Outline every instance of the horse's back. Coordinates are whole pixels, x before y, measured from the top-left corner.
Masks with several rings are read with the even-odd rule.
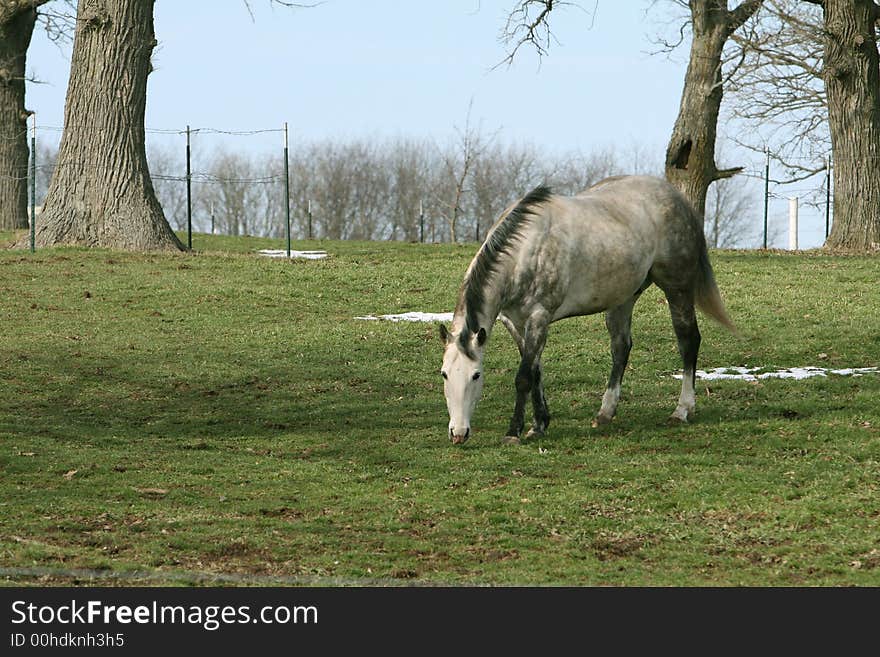
[[[684,197],[666,180],[648,176],[616,176],[602,181],[575,196],[553,195],[532,220],[532,238],[519,254],[519,272],[532,272],[531,277],[541,269],[548,280],[554,281],[552,294],[555,318],[602,311],[625,301],[649,280],[654,280],[664,288],[678,277],[692,278],[703,245],[701,225]]]
[[[553,196],[554,206],[548,207],[551,222],[583,234],[583,239],[595,242],[607,237],[610,241],[605,248],[625,248],[657,250],[658,255],[677,246],[698,243],[703,228],[688,202],[680,192],[665,179],[651,176],[614,176],[603,180],[574,196]],[[626,244],[618,245],[619,240],[625,240]]]
[[[705,247],[702,223],[690,204],[681,192],[665,179],[651,176],[615,176],[601,181],[571,199],[579,204],[582,220],[594,225],[612,222],[618,222],[625,225],[630,234],[642,238],[634,242],[634,248],[644,248],[644,243],[651,243],[655,252],[654,259],[660,263],[677,267],[694,262]]]
[[[695,217],[690,204],[680,191],[665,179],[653,176],[641,175],[623,175],[606,178],[571,198],[582,200],[597,200],[622,210],[637,208],[641,210],[647,210],[647,214],[655,219],[661,219],[665,222],[680,222],[693,226]],[[643,212],[632,212],[630,221],[637,220]]]

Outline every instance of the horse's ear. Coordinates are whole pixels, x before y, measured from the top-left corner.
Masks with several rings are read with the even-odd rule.
[[[440,338],[445,343],[449,343],[449,333],[444,324],[438,324]]]
[[[480,328],[477,334],[477,342],[480,347],[486,342],[487,336],[486,330],[484,328]]]

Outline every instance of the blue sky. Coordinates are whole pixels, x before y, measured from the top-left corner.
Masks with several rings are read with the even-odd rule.
[[[684,62],[645,53],[651,46],[646,36],[663,27],[651,16],[645,17],[646,1],[600,2],[594,19],[588,10],[561,7],[552,24],[559,43],[552,45],[551,56],[539,61],[532,51],[523,50],[512,67],[491,68],[506,55],[497,38],[513,0],[328,0],[316,8],[295,10],[271,6],[267,0],[252,0],[253,20],[241,0],[159,0],[154,11],[158,43],[150,82],[146,124],[152,128],[212,127],[233,130],[278,127],[287,120],[293,137],[305,139],[397,134],[443,138],[464,122],[471,99],[473,120],[511,140],[530,141],[548,148],[564,150],[627,144],[663,149],[677,111],[684,71]],[[28,103],[45,125],[61,125],[70,47],[59,49],[37,33],[29,55],[28,70],[47,85],[30,85]],[[594,2],[581,3],[591,11]]]
[[[149,82],[146,125],[156,129],[184,129],[186,125],[235,131],[279,128],[288,121],[292,148],[301,140],[397,136],[429,137],[441,142],[463,125],[471,102],[471,122],[507,141],[529,142],[551,151],[614,149],[622,155],[636,150],[661,160],[678,110],[688,51],[653,55],[652,37],[669,31],[669,3],[652,6],[648,0],[582,1],[581,8],[564,6],[554,11],[552,27],[557,41],[542,61],[530,50],[523,50],[512,65],[493,68],[507,53],[497,37],[515,0],[330,0],[314,8],[293,10],[272,6],[267,0],[252,0],[253,20],[242,0],[159,0],[154,13],[158,46]],[[38,31],[29,50],[28,71],[44,83],[28,85],[27,103],[43,126],[61,126],[71,47],[59,48]],[[269,149],[280,145],[279,135],[272,133],[238,140],[242,148]],[[760,169],[760,156],[738,154],[736,163]],[[808,227],[801,239],[802,248],[818,245]]]

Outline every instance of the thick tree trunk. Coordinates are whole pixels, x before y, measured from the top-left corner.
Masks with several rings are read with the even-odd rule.
[[[733,175],[742,169],[718,170],[715,161],[715,151],[717,122],[723,94],[722,75],[722,53],[727,40],[760,6],[762,0],[746,0],[733,10],[728,10],[727,0],[689,0],[692,22],[692,41],[679,112],[666,153],[665,175],[690,201],[700,216],[704,216],[709,185],[716,180]]]
[[[875,24],[879,11],[872,0],[825,0],[825,30],[824,73],[834,165],[834,222],[826,247],[860,250],[880,250],[880,67],[876,38]]]
[[[54,174],[36,233],[36,243],[41,246],[68,244],[135,250],[183,249],[182,245],[169,226],[154,192],[146,161],[144,124],[147,80],[151,68],[150,57],[155,43],[153,20],[153,0],[80,0],[65,110],[65,126]]]
[[[0,230],[28,228],[28,175],[29,149],[27,135],[27,121],[28,113],[25,108],[25,68],[26,56],[36,20],[36,2],[5,3],[0,12]]]

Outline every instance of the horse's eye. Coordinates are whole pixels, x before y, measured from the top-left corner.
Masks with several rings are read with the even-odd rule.
[[[471,379],[475,381],[479,379],[481,374],[480,372],[476,372]]]
[[[447,379],[448,377],[446,372],[445,371],[441,371],[441,377],[442,375],[443,379]]]

